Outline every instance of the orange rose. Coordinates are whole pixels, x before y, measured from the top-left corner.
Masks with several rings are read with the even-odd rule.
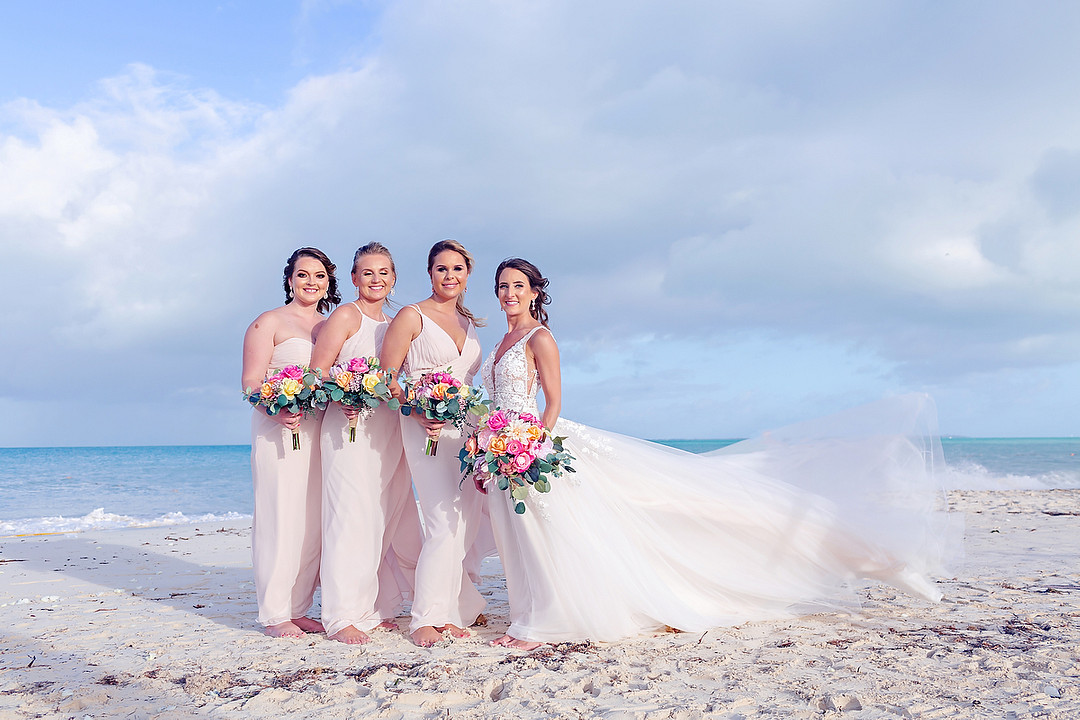
[[[527,439],[530,441],[535,441],[541,439],[543,433],[541,428],[535,425],[531,425],[527,428],[526,433]]]
[[[446,383],[438,383],[432,387],[432,397],[438,400],[443,400],[446,396],[446,392],[450,386]]]
[[[489,451],[497,455],[505,454],[506,450],[506,442],[504,438],[500,436],[497,436],[492,438],[488,447]]]

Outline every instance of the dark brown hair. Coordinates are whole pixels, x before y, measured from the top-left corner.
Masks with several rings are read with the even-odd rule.
[[[460,242],[452,239],[445,239],[434,244],[430,250],[428,255],[427,270],[430,276],[437,254],[449,250],[459,254],[464,258],[468,274],[472,272],[474,263],[472,257]],[[484,320],[475,316],[464,304],[464,292],[457,297],[456,308],[458,313],[466,317],[475,325],[479,327],[486,325]]]
[[[495,290],[498,295],[499,277],[503,271],[508,268],[517,270],[523,273],[526,277],[532,290],[538,293],[536,298],[530,305],[530,313],[533,318],[539,320],[544,327],[548,327],[548,315],[543,306],[551,302],[550,295],[545,291],[550,281],[542,275],[538,268],[529,261],[519,258],[508,258],[500,263],[495,273]]]
[[[322,251],[312,247],[303,247],[296,250],[288,259],[283,274],[283,286],[287,303],[292,300],[293,296],[290,284],[290,280],[298,260],[302,257],[309,257],[315,259],[321,263],[328,274],[329,282],[327,295],[318,302],[317,311],[324,314],[331,308],[341,302],[336,275],[336,267]]]

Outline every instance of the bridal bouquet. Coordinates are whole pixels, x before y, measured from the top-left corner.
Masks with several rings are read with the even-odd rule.
[[[347,361],[338,362],[331,366],[324,381],[324,386],[330,401],[337,402],[344,406],[357,408],[361,414],[367,414],[384,401],[392,410],[397,410],[400,405],[399,401],[392,397],[387,384],[390,378],[386,370],[382,368],[377,357],[357,357]],[[353,417],[348,420],[350,442],[354,442],[358,417]]]
[[[309,415],[326,407],[329,397],[315,373],[308,366],[290,365],[267,377],[258,391],[253,392],[250,387],[244,390],[245,399],[253,406],[263,408],[267,415],[273,416],[283,411],[304,415]],[[300,437],[297,429],[292,432],[292,450],[300,450]]]
[[[523,502],[532,488],[541,493],[550,491],[549,476],[560,477],[565,472],[576,472],[570,463],[575,458],[562,448],[565,437],[553,437],[533,414],[496,410],[481,421],[476,431],[469,436],[459,455],[462,471],[465,477],[475,474],[477,479],[486,487],[493,479],[500,490],[508,491],[515,502],[514,509],[517,514],[523,514],[526,509]]]
[[[480,389],[470,387],[447,372],[433,371],[424,374],[414,381],[405,381],[406,402],[401,406],[401,414],[409,415],[414,411],[423,414],[427,419],[451,423],[455,427],[461,429],[465,427],[465,420],[470,412],[477,415],[482,415],[487,411],[489,402],[482,400]],[[425,446],[425,454],[429,456],[437,455],[438,440],[428,437]]]

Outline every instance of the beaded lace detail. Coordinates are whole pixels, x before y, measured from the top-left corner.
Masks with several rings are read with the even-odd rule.
[[[539,384],[537,371],[529,371],[526,353],[526,345],[529,338],[544,326],[540,326],[528,332],[508,349],[496,364],[497,346],[489,355],[482,366],[481,373],[485,390],[495,406],[501,409],[518,412],[528,412],[539,416],[536,397]]]

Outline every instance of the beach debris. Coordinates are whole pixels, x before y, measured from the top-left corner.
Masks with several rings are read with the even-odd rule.
[[[345,675],[361,682],[381,670],[385,670],[402,674],[413,674],[416,669],[425,663],[382,662],[356,670],[346,671]]]
[[[34,656],[27,656],[31,658],[29,663],[27,664],[26,668],[31,668],[34,664],[38,657]]]
[[[1043,692],[1050,697],[1055,698],[1061,698],[1061,692],[1058,688],[1048,685],[1043,688]]]

